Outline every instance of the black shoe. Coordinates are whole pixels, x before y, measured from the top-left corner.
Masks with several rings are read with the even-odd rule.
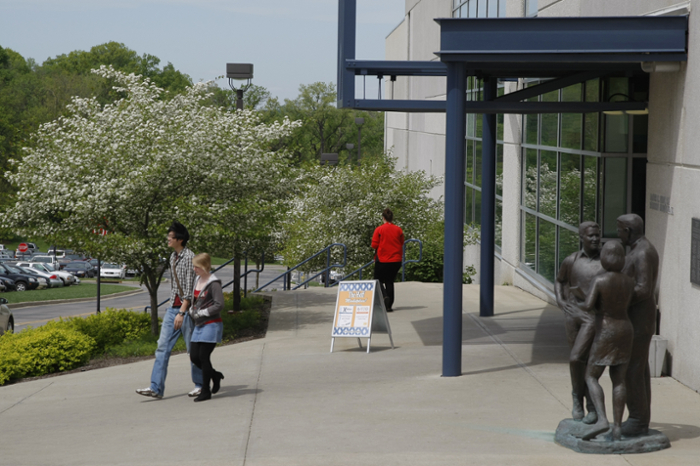
[[[220,387],[220,381],[224,379],[224,375],[220,372],[215,372],[215,374],[213,378],[213,386],[211,392],[215,394],[219,391]]]
[[[393,312],[393,309],[389,308],[385,310],[388,312]]]
[[[194,402],[206,401],[207,400],[211,399],[211,392],[206,392],[202,391],[195,399],[194,397]]]

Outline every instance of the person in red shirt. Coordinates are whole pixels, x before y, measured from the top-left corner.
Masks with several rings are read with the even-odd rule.
[[[387,311],[392,312],[392,308],[394,301],[394,282],[398,272],[401,267],[404,239],[404,235],[402,229],[393,223],[393,213],[388,207],[382,212],[383,224],[376,228],[373,234],[371,246],[375,251],[375,259],[374,278],[379,281],[383,294]]]

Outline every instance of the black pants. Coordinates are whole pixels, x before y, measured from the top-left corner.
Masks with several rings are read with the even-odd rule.
[[[380,263],[377,259],[375,262],[374,274],[374,278],[380,282],[387,310],[391,310],[394,302],[394,282],[398,272],[401,267],[401,262]]]
[[[210,393],[210,384],[216,373],[211,364],[211,354],[216,347],[216,343],[196,342],[191,342],[190,347],[190,358],[193,364],[202,370],[203,380],[202,393]]]

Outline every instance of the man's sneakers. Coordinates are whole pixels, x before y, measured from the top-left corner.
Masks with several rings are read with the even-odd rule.
[[[200,395],[201,393],[201,388],[199,387],[195,387],[193,390],[188,393],[188,396],[191,397],[196,397]]]
[[[161,394],[159,394],[154,391],[149,387],[150,388],[138,389],[137,388],[136,393],[143,396],[150,397],[158,399],[160,399],[164,396]]]

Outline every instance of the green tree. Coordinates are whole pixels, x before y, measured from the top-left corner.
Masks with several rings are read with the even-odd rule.
[[[198,84],[169,99],[160,99],[164,91],[148,80],[103,66],[95,74],[118,85],[117,91],[125,96],[111,104],[101,105],[97,98],[74,98],[67,110],[67,115],[42,125],[34,136],[34,143],[14,172],[6,175],[17,189],[16,202],[3,215],[4,226],[26,235],[56,241],[99,258],[143,270],[142,279],[150,294],[152,331],[158,334],[157,293],[169,253],[164,240],[169,223],[176,219],[186,224],[193,234],[192,248],[214,252],[244,250],[249,240],[268,236],[293,177],[288,172],[289,161],[285,154],[269,150],[272,141],[288,134],[296,125],[287,120],[282,123],[261,124],[255,114],[249,111],[229,112],[207,104],[206,85]],[[103,237],[93,233],[100,227],[109,233]]]
[[[426,175],[423,171],[405,172],[395,170],[395,160],[387,155],[370,159],[365,159],[360,166],[340,165],[335,167],[312,165],[306,167],[304,185],[294,202],[285,224],[284,233],[285,246],[283,252],[287,265],[293,265],[321,250],[332,243],[342,243],[347,246],[348,262],[347,273],[372,260],[373,252],[371,241],[375,228],[381,224],[381,211],[388,206],[394,213],[395,223],[403,229],[406,238],[423,238],[431,223],[440,222],[443,210],[441,201],[436,201],[429,196],[430,190],[440,183],[440,179]],[[316,270],[325,267],[325,257],[307,264],[306,271]],[[333,248],[332,261],[342,263],[343,257],[340,248]]]

